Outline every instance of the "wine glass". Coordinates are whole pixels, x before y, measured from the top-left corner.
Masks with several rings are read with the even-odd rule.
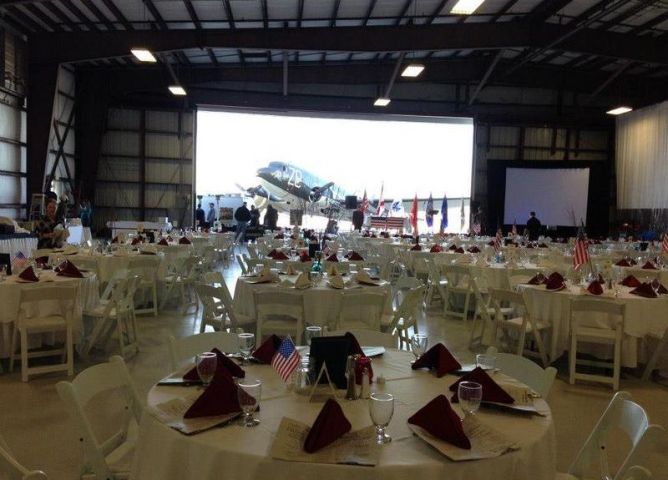
[[[238,398],[239,404],[243,412],[242,423],[243,427],[254,427],[261,422],[257,419],[253,418],[253,412],[258,408],[261,395],[261,383],[259,379],[240,379],[238,385]]]
[[[242,356],[242,364],[246,363],[248,359],[255,344],[255,335],[252,333],[238,333],[238,342],[239,350]]]
[[[306,329],[306,333],[305,337],[308,347],[309,345],[310,347],[312,338],[319,337],[323,336],[322,335],[322,328],[319,326],[307,326]]]
[[[478,383],[469,381],[462,381],[458,386],[458,397],[460,405],[465,415],[473,415],[480,405],[482,398],[482,385]]]
[[[391,441],[391,437],[385,433],[385,428],[389,423],[393,415],[394,407],[394,398],[392,394],[375,392],[370,395],[369,406],[370,417],[375,427],[377,437],[376,444],[383,444]]]
[[[428,336],[425,334],[414,334],[411,338],[411,349],[416,358],[416,360],[420,358],[426,351],[428,346]]]
[[[211,352],[201,352],[196,355],[196,366],[197,372],[202,382],[204,388],[208,387],[216,371],[217,363],[217,357],[215,353]]]

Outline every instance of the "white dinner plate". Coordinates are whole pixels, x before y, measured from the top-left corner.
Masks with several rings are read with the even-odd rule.
[[[374,357],[382,355],[385,353],[385,347],[381,346],[361,346],[362,350],[364,354],[368,357]]]

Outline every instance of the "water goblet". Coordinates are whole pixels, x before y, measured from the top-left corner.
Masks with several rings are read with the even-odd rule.
[[[479,408],[482,398],[482,385],[475,382],[465,381],[458,384],[458,397],[461,408],[466,416],[474,414]]]
[[[253,427],[261,423],[258,419],[253,418],[253,413],[259,405],[261,394],[261,383],[259,379],[240,379],[238,385],[238,401],[243,413],[242,424],[245,427]]]
[[[416,358],[416,360],[420,358],[426,351],[428,346],[428,336],[425,334],[414,334],[411,338],[411,349]]]
[[[196,355],[196,366],[197,372],[202,382],[204,388],[208,387],[215,374],[217,363],[217,357],[215,353],[211,352],[201,352]]]
[[[242,364],[245,364],[247,362],[250,355],[255,344],[255,335],[252,333],[238,333],[238,342],[239,350],[242,356]]]
[[[493,354],[476,354],[476,366],[481,368],[491,374],[495,372],[497,356]]]
[[[375,392],[370,395],[369,406],[370,417],[375,427],[377,437],[376,442],[378,444],[383,444],[391,441],[391,437],[385,433],[385,429],[389,423],[393,415],[394,407],[394,398],[392,394]]]
[[[309,345],[310,347],[312,338],[319,337],[323,336],[322,335],[322,328],[319,326],[307,326],[306,329],[306,333],[305,337],[308,347]]]

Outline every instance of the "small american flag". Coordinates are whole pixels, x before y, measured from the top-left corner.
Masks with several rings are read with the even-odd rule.
[[[284,382],[287,382],[295,369],[299,366],[301,358],[290,337],[288,335],[282,342],[280,346],[272,358],[271,364],[274,369],[279,375]]]
[[[578,230],[577,237],[575,243],[575,247],[573,259],[573,266],[576,270],[589,261],[588,246],[588,240],[584,228],[583,224]]]
[[[668,254],[668,233],[667,231],[664,235],[662,243],[662,252],[666,254]]]
[[[502,242],[502,233],[501,229],[498,229],[496,235],[494,242],[494,246],[493,247],[495,252],[496,252],[500,251]]]
[[[27,257],[20,251],[19,251],[12,261],[12,267],[17,270],[21,268],[25,265],[27,261]]]
[[[368,200],[366,188],[365,188],[363,197],[362,202],[361,210],[364,214],[369,208],[369,200]]]

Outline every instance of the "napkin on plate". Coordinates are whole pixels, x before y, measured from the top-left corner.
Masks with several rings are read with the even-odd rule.
[[[421,251],[422,249],[422,248],[419,244],[415,244],[414,246],[409,249],[412,251]]]
[[[458,247],[455,244],[451,245],[448,249],[448,250],[453,251],[457,250]],[[490,245],[493,245],[493,241],[492,244]]]
[[[332,262],[338,262],[338,258],[336,254],[330,254],[325,260],[325,261]]]
[[[140,237],[136,237],[132,239],[131,244],[132,245],[134,246],[138,244],[142,241]]]
[[[252,354],[252,356],[261,362],[266,364],[270,364],[275,353],[279,348],[282,342],[280,338],[276,334],[272,334],[268,339],[264,341],[260,347],[255,350]]]
[[[326,402],[317,417],[305,439],[304,444],[304,451],[308,453],[313,453],[332,443],[351,430],[352,426],[348,419],[345,416],[341,407],[337,401],[330,398]]]
[[[193,243],[186,237],[183,237],[179,239],[179,244],[184,245],[189,245]]]
[[[565,280],[563,276],[560,273],[555,271],[556,272],[554,272],[548,276],[548,281],[551,280],[556,280],[562,282]]]
[[[452,408],[446,397],[441,394],[436,397],[410,417],[406,422],[420,427],[424,429],[432,435],[446,442],[464,449],[471,449],[471,444],[463,429],[461,420]]]
[[[21,272],[18,276],[20,279],[26,282],[37,282],[40,280],[39,279],[34,271],[32,266],[29,266]]]
[[[530,285],[540,285],[544,283],[546,283],[547,279],[546,278],[543,274],[539,272],[527,282]]]
[[[210,384],[186,412],[184,418],[191,418],[221,415],[237,412],[241,412],[238,400],[237,386],[230,376],[221,376],[214,376]]]
[[[480,253],[481,251],[477,246],[473,246],[468,249],[469,254],[470,253]]]
[[[307,288],[311,286],[311,282],[309,278],[309,274],[305,272],[302,272],[298,277],[295,283],[295,288],[299,289],[303,289]]]
[[[328,276],[334,276],[339,275],[339,272],[336,264],[332,264],[329,269],[328,274]]]
[[[371,278],[365,270],[361,270],[357,272],[357,279],[358,283],[372,284],[375,285],[375,281]]]
[[[281,251],[277,252],[276,252],[273,258],[275,259],[273,260],[289,260],[289,258],[286,254]]]
[[[598,280],[594,280],[589,284],[587,288],[587,292],[593,295],[599,295],[603,294],[603,290],[602,285]]]
[[[275,234],[274,239],[283,239],[285,238],[284,234],[280,233],[276,235]]]
[[[642,269],[657,270],[656,266],[652,263],[652,262],[648,261],[641,267]]]
[[[300,261],[304,263],[307,262],[308,262],[311,260],[309,256],[306,252],[302,252],[302,253],[300,256]]]
[[[333,275],[330,274],[329,280],[328,280],[330,285],[335,288],[339,289],[343,289],[345,286],[344,281],[341,275],[337,274]]]
[[[566,286],[564,282],[558,278],[548,278],[547,282],[545,283],[546,287],[546,290],[551,291],[559,291],[565,288]]]
[[[111,243],[117,243],[115,244],[119,243],[119,239],[118,236],[116,236],[112,239]]]
[[[213,348],[211,351],[216,354],[217,358],[216,375],[220,372],[223,374],[227,373],[232,377],[245,378],[245,371],[237,364],[230,359],[222,352],[218,348]],[[194,367],[182,376],[186,380],[199,380],[199,375],[196,367]]]
[[[657,292],[656,294],[653,289],[649,283],[645,282],[637,287],[633,290],[628,293],[640,296],[646,298],[656,298],[659,296]]]
[[[442,250],[441,246],[437,244],[435,244],[430,248],[430,252],[433,253],[440,253]]]
[[[631,265],[631,264],[627,259],[623,259],[615,263],[616,266],[625,267],[630,267]]]
[[[292,264],[288,264],[287,268],[286,269],[286,275],[295,275],[296,273],[294,266]]]
[[[83,278],[83,275],[77,267],[73,263],[68,260],[66,260],[60,267],[57,275],[60,276],[75,278]]]
[[[157,244],[162,246],[166,246],[168,245],[168,241],[164,238],[161,238],[157,243]]]
[[[442,343],[438,343],[427,351],[418,359],[414,362],[411,368],[415,370],[423,368],[436,369],[436,375],[439,378],[454,370],[461,369],[461,365],[452,355],[449,351]]]
[[[620,283],[621,283],[621,285],[634,288],[639,286],[642,284],[641,283],[636,277],[632,275],[629,275],[623,279]]]
[[[354,261],[363,261],[364,259],[360,254],[355,251],[353,251],[348,255],[348,259]]]
[[[271,251],[266,254],[266,257],[272,258],[273,259],[277,252],[277,250],[276,249],[272,249]]]
[[[454,250],[455,253],[464,254],[465,252],[464,248],[463,247],[459,247]]]
[[[450,386],[450,390],[455,392],[452,398],[452,403],[458,403],[458,396],[457,392],[459,383],[465,381],[470,381],[478,383],[482,385],[482,401],[490,402],[511,404],[514,403],[514,398],[510,395],[491,378],[487,372],[480,367],[476,367],[473,371],[463,376]]]

